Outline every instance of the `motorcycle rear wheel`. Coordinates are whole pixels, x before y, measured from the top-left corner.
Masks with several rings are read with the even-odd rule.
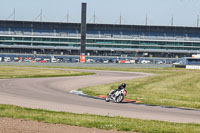
[[[118,97],[117,95],[115,102],[118,103],[122,102],[124,98],[124,95],[119,95]]]

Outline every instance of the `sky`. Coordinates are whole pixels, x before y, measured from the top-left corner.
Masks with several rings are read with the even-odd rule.
[[[69,14],[69,22],[75,22],[80,23],[81,11],[81,3],[86,1],[87,5],[87,23],[93,23],[95,14],[95,18],[96,23],[111,24],[120,24],[120,14],[122,24],[140,25],[144,25],[147,17],[147,21],[148,25],[162,25],[167,26],[171,25],[172,15],[173,17],[173,26],[188,26],[193,27],[197,26],[197,16],[200,15],[200,0],[0,0],[1,4],[0,11],[0,20],[10,20],[14,19],[13,14],[15,8],[15,20],[34,21],[40,21],[40,17],[38,17],[42,9],[43,18],[42,16],[42,21],[59,22],[67,22],[67,14]]]

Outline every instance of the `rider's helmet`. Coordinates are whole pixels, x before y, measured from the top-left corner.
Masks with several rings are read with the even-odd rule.
[[[122,83],[121,86],[124,88],[126,88],[126,83]]]

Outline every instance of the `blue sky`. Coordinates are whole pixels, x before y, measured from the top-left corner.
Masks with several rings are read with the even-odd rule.
[[[16,20],[27,20],[31,21],[36,19],[42,8],[43,16],[43,21],[54,21],[61,22],[67,21],[67,13],[69,13],[69,22],[80,22],[81,8],[81,3],[86,1],[87,5],[87,22],[93,22],[93,16],[95,11],[96,17],[96,23],[107,23],[116,24],[120,22],[120,13],[122,17],[122,24],[132,24],[141,25],[145,24],[145,20],[146,14],[148,17],[148,25],[170,25],[171,17],[174,16],[174,25],[181,26],[197,26],[197,15],[200,14],[200,0],[0,0],[1,2],[0,15],[0,19],[4,20],[10,16],[15,8],[16,12]],[[12,17],[9,18],[12,19]]]

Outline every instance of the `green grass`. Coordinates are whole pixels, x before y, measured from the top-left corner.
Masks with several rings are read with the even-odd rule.
[[[162,132],[171,133],[175,132],[180,133],[195,133],[200,132],[200,124],[187,124],[168,122],[159,121],[151,120],[142,120],[129,118],[117,117],[102,116],[98,115],[83,114],[79,114],[64,112],[57,112],[38,109],[23,108],[21,107],[9,105],[0,105],[0,117],[18,118],[28,120],[33,120],[41,122],[59,124],[78,126],[90,128],[96,128],[109,130],[112,129],[122,131],[126,131],[145,132],[149,132],[153,133]]]
[[[156,75],[143,78],[135,79],[127,81],[122,81],[127,83],[127,88],[128,94],[126,98],[132,99],[134,100],[138,100],[145,104],[149,104],[165,106],[190,108],[199,109],[200,109],[200,71],[198,70],[191,70],[171,68],[142,69],[140,68],[122,68],[118,69],[114,68],[112,70],[128,71],[133,72],[141,72],[152,73],[156,74]],[[95,96],[98,95],[106,95],[111,90],[116,88],[121,82],[117,83],[115,83],[97,86],[91,87],[89,87],[78,89],[89,95]],[[106,68],[107,71],[111,68]]]
[[[74,76],[91,75],[95,73],[86,72],[70,71],[66,69],[67,70],[58,70],[42,69],[38,69],[28,68],[20,67],[4,66],[0,66],[0,79],[17,78],[33,78],[50,77],[59,77],[70,76]]]

